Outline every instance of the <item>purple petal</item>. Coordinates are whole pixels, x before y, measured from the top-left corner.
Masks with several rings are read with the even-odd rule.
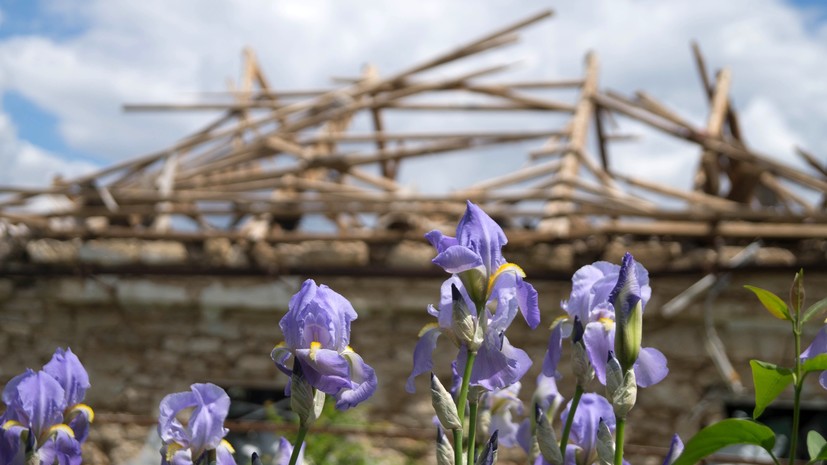
[[[460,273],[483,265],[482,258],[474,251],[462,245],[456,245],[447,248],[436,256],[431,262],[439,266],[449,273]]]
[[[531,430],[531,423],[527,417],[520,424],[516,436],[517,443],[523,450],[526,454],[530,453],[532,446],[531,442],[533,441]]]
[[[411,374],[408,378],[406,385],[406,391],[410,393],[415,393],[415,388],[414,378],[420,374],[432,371],[433,364],[432,355],[437,343],[440,332],[439,328],[432,328],[421,335],[415,347],[413,357],[413,369]]]
[[[21,380],[17,386],[21,409],[28,419],[27,425],[31,427],[33,433],[39,438],[51,425],[62,423],[63,411],[66,407],[65,402],[65,393],[59,382],[44,371],[40,371]]]
[[[462,245],[474,251],[481,258],[481,264],[485,267],[487,275],[491,275],[504,261],[501,254],[502,247],[507,244],[507,239],[501,227],[482,210],[476,205],[468,200],[466,211],[457,227],[457,241]]]
[[[542,370],[542,374],[547,377],[559,378],[561,376],[557,369],[560,359],[562,351],[562,322],[557,322],[553,328],[549,338],[547,350],[543,361]]]
[[[69,422],[68,425],[72,430],[76,439],[81,443],[85,441],[88,436],[91,423],[90,413],[92,409],[82,408],[74,410],[74,415]]]
[[[557,404],[561,403],[564,399],[558,390],[555,378],[540,374],[537,378],[535,391],[533,397],[535,402],[545,411]]]
[[[196,457],[202,451],[216,449],[227,432],[223,425],[229,410],[230,398],[222,388],[210,383],[204,384],[193,384],[191,388],[196,404],[188,423],[188,428],[190,432],[190,447]]]
[[[352,351],[344,351],[343,356],[349,361],[351,372],[351,380],[353,385],[351,388],[345,389],[336,394],[336,409],[345,410],[353,407],[364,401],[374,393],[377,387],[377,379],[373,368],[366,364],[358,354]]]
[[[309,349],[301,349],[296,351],[296,355],[297,361],[301,364],[303,375],[308,382],[315,388],[331,395],[337,394],[340,390],[351,386],[349,365],[346,359],[339,353],[334,350],[324,349],[317,349],[312,357]]]
[[[636,267],[636,263],[631,254],[627,252],[623,258],[616,285],[611,292],[608,298],[608,302],[614,306],[616,314],[622,323],[627,320],[628,316],[640,300],[641,302],[640,287],[637,278]]]
[[[610,279],[604,280],[608,276],[616,275],[619,266],[606,262],[596,262],[596,263],[582,267],[576,271],[572,278],[572,290],[569,300],[565,303],[563,307],[570,317],[578,316],[582,321],[590,321],[589,314],[592,308],[592,301],[596,290],[595,286],[602,280],[606,283],[597,288],[609,286],[606,295],[607,295],[616,280]]]
[[[595,449],[599,422],[601,417],[611,431],[614,431],[616,424],[612,407],[606,399],[599,395],[592,393],[587,393],[582,396],[574,417],[572,424],[570,436],[570,441],[584,450],[588,456]],[[564,428],[566,423],[571,404],[571,400],[561,415]]]
[[[583,338],[586,348],[587,353],[600,383],[605,385],[606,381],[606,362],[608,358],[609,351],[614,350],[614,335],[615,331],[614,324],[605,324],[599,321],[586,324]]]
[[[637,383],[641,387],[647,387],[658,383],[666,377],[669,371],[667,365],[667,359],[661,352],[653,348],[642,348],[636,362],[633,367]]]
[[[38,450],[41,464],[76,465],[82,464],[81,447],[79,442],[64,431],[58,431],[53,438],[45,442]]]
[[[819,378],[819,382],[822,387],[822,388],[827,389],[827,371],[825,371],[820,374]]]
[[[425,235],[425,237],[429,242],[437,251],[437,253],[440,253],[452,246],[458,245],[457,239],[454,237],[444,235],[443,233],[437,230],[432,230]]]
[[[285,438],[281,437],[279,441],[279,446],[273,462],[276,465],[289,465],[290,458],[292,454],[294,448],[292,444]],[[302,450],[300,451],[297,463],[304,463],[303,457],[304,453],[304,442],[302,445]]]
[[[274,362],[277,368],[281,371],[288,376],[292,376],[292,369],[286,365],[287,361],[292,354],[292,353],[288,348],[284,347],[276,346],[271,352],[271,358]]]
[[[161,438],[163,443],[168,444],[175,442],[186,447],[189,447],[189,435],[180,422],[177,420],[176,415],[180,412],[188,408],[194,407],[196,404],[195,394],[191,392],[181,392],[167,395],[162,400],[159,407],[158,433]]]
[[[532,285],[523,281],[521,277],[517,276],[517,294],[520,310],[530,328],[534,329],[540,324],[540,314],[538,302],[538,293]]]
[[[470,379],[470,385],[479,385],[490,391],[503,388],[520,380],[530,367],[532,362],[528,356],[523,350],[513,347],[503,335],[501,348],[500,345],[500,335],[489,333],[479,349],[475,360]],[[463,372],[467,359],[467,351],[461,351],[457,361],[457,372]]]
[[[456,286],[462,296],[469,311],[476,317],[476,306],[468,295],[466,290],[459,277],[453,275],[442,283],[440,290],[440,297],[439,310],[437,316],[440,328],[451,328],[453,317],[453,299],[452,286]]]
[[[812,342],[806,349],[802,352],[800,357],[805,360],[816,356],[822,354],[827,353],[827,325],[821,329]]]
[[[85,369],[76,355],[68,347],[65,352],[62,348],[58,348],[50,361],[44,366],[43,370],[57,380],[61,385],[65,392],[65,401],[67,406],[72,406],[83,401],[86,391],[90,386],[89,378]]]
[[[226,443],[222,442],[216,450],[216,465],[237,465],[233,455],[231,451],[226,447]]]
[[[663,465],[671,465],[680,455],[684,449],[684,445],[679,436],[675,434],[672,439],[669,450],[664,459]]]
[[[506,409],[505,410],[496,415],[492,415],[489,430],[491,432],[497,431],[499,444],[506,447],[515,447],[519,446],[518,439],[519,424],[514,421],[510,410]]]
[[[25,445],[20,435],[27,429],[21,426],[12,426],[6,429],[0,428],[0,463],[12,465],[25,465],[26,458],[25,449]]]

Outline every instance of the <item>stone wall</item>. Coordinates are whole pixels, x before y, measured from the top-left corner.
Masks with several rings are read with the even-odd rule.
[[[193,382],[213,381],[221,385],[280,389],[287,380],[270,362],[269,351],[281,338],[277,323],[286,310],[289,297],[298,290],[303,276],[258,277],[156,276],[100,275],[96,276],[0,277],[0,385],[27,367],[40,368],[57,346],[70,346],[86,365],[93,383],[86,400],[100,413],[121,412],[144,416],[155,415],[160,397],[170,392],[184,390]],[[703,301],[694,304],[674,318],[664,319],[658,308],[700,278],[700,274],[652,276],[653,296],[644,319],[644,345],[658,348],[668,356],[671,372],[665,382],[641,392],[626,435],[632,443],[666,447],[673,430],[687,437],[702,425],[720,416],[725,401],[739,399],[731,394],[705,350]],[[388,420],[390,424],[420,432],[432,422],[425,376],[417,381],[418,393],[409,396],[403,388],[411,367],[411,354],[420,328],[431,320],[424,308],[437,300],[440,278],[368,277],[337,277],[315,277],[350,299],[360,316],[352,327],[352,345],[377,371],[380,385],[375,397],[363,407],[371,416]],[[749,283],[786,295],[794,272],[787,271],[735,273],[728,288],[715,302],[711,318],[746,389],[742,398],[750,399],[751,385],[748,360],[755,357],[776,363],[792,358],[792,341],[785,324],[771,318],[742,286]],[[547,342],[549,324],[560,313],[559,303],[570,291],[569,281],[531,280],[540,293],[542,324],[533,332],[518,317],[507,334],[514,345],[525,349],[536,362],[524,384],[523,397],[529,398]],[[121,463],[136,450],[135,441],[143,441],[148,428],[102,422],[95,425],[95,449],[87,455],[88,463]],[[827,273],[811,272],[806,277],[809,302],[822,297],[827,286]],[[447,367],[455,351],[446,339],[440,342],[436,367]],[[822,390],[809,385],[804,398],[818,406],[827,406]],[[570,378],[561,383],[564,394],[571,395]],[[810,339],[818,328],[812,327],[805,337]],[[413,448],[410,453],[431,453]],[[121,445],[118,436],[129,440]]]

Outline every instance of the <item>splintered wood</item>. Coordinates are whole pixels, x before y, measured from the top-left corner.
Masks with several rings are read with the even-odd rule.
[[[508,63],[472,65],[472,58],[517,42],[520,30],[552,15],[547,10],[387,76],[369,64],[359,76],[333,78],[334,88],[279,90],[267,79],[253,51],[245,48],[242,77],[225,92],[203,93],[204,102],[183,104],[128,104],[126,111],[221,111],[216,120],[164,150],[131,159],[71,180],[56,179],[51,188],[29,189],[0,186],[0,230],[38,238],[141,238],[195,240],[214,238],[290,241],[331,238],[388,241],[420,236],[425,229],[454,223],[468,199],[478,203],[525,244],[592,236],[630,235],[648,237],[800,240],[827,237],[827,216],[823,213],[827,179],[826,165],[806,149],[796,149],[807,170],[790,165],[747,147],[729,94],[734,81],[728,68],[710,76],[698,45],[692,48],[709,114],[699,125],[642,90],[631,97],[600,89],[598,55],[589,51],[580,77],[559,80],[493,81],[491,76],[511,68]],[[612,143],[634,144],[640,138],[619,132],[616,119],[634,120],[651,129],[697,146],[698,163],[685,188],[645,177],[645,166],[635,175],[621,174],[617,167],[636,160],[610,159]],[[485,179],[475,179],[446,193],[421,193],[399,177],[408,159],[427,158],[432,165],[417,164],[421,179],[447,169],[442,163],[449,155],[462,152],[471,171],[483,149],[500,147],[512,165]],[[532,118],[542,123],[539,129],[494,129],[489,121],[481,128],[451,127],[456,114]],[[400,114],[438,123],[439,131],[426,129],[400,131],[393,116]],[[42,210],[44,196],[61,206]],[[456,62],[449,70],[432,71]]]

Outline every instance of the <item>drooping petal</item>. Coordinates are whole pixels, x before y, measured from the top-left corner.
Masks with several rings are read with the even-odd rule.
[[[587,393],[582,396],[574,417],[572,424],[570,436],[570,441],[583,449],[589,457],[596,448],[597,434],[601,417],[611,431],[615,430],[616,423],[612,407],[604,397],[593,393]],[[571,400],[565,409],[561,414],[564,428],[565,426],[571,404]]]
[[[26,369],[24,372],[11,379],[6,385],[3,391],[2,400],[6,407],[5,413],[0,417],[4,423],[9,420],[13,420],[28,425],[28,414],[24,411],[20,397],[20,391],[19,386],[22,381],[37,374],[32,369]]]
[[[2,428],[3,424],[0,424],[0,463],[12,465],[25,465],[26,457],[24,440],[20,437],[28,429],[21,425],[6,426],[6,428]]]
[[[73,465],[80,465],[82,462],[81,447],[79,442],[64,431],[59,431],[55,434],[38,449],[38,454],[42,464]]]
[[[634,370],[637,384],[641,387],[647,387],[658,383],[666,377],[669,371],[667,365],[667,359],[659,350],[652,348],[642,348],[638,358],[634,366]]]
[[[159,408],[158,433],[163,443],[168,444],[173,443],[177,443],[185,447],[189,447],[189,434],[176,417],[178,413],[188,408],[195,407],[196,401],[194,393],[190,392],[182,392],[166,395],[161,402]]]
[[[286,346],[280,345],[274,348],[271,352],[271,358],[274,362],[277,368],[289,377],[292,376],[292,369],[287,366],[287,361],[293,353]]]
[[[534,287],[530,284],[525,282],[521,277],[517,276],[517,296],[520,310],[527,323],[531,329],[535,329],[540,324],[540,314],[538,300],[538,293]]]
[[[476,205],[468,200],[466,211],[457,226],[457,241],[462,245],[476,252],[481,259],[488,275],[492,274],[504,261],[501,254],[502,247],[507,244],[507,239],[501,227],[482,210]]]
[[[414,378],[423,373],[432,372],[433,364],[432,356],[435,349],[440,332],[439,327],[432,327],[421,334],[419,339],[415,347],[413,357],[413,369],[411,374],[408,378],[406,385],[406,391],[410,393],[415,393],[415,388]]]
[[[561,374],[557,370],[562,352],[563,326],[563,321],[558,319],[553,325],[551,334],[549,338],[547,350],[544,357],[542,368],[542,374],[547,377],[560,378]]]
[[[237,465],[233,455],[233,451],[231,447],[227,441],[222,441],[220,445],[216,448],[216,465]]]
[[[530,454],[532,447],[532,442],[534,439],[532,436],[531,427],[531,423],[529,419],[525,418],[520,424],[516,435],[517,443],[526,454]]]
[[[800,357],[804,360],[814,357],[821,354],[827,353],[827,326],[824,326],[818,333],[810,345],[801,353]]]
[[[520,380],[532,364],[531,360],[523,350],[513,347],[504,335],[489,333],[478,351],[471,374],[470,385],[478,385],[490,391],[506,387]],[[457,369],[459,373],[463,372],[467,359],[467,351],[461,351],[457,361]]]
[[[352,387],[343,390],[336,394],[336,408],[343,410],[353,407],[364,401],[374,394],[377,387],[377,380],[374,369],[365,363],[362,358],[355,352],[351,350],[347,350],[342,354],[350,365]]]
[[[439,266],[449,273],[460,273],[483,265],[483,260],[476,252],[462,245],[454,245],[446,249],[437,255],[431,262]]]
[[[615,331],[614,322],[604,320],[590,323],[586,325],[583,339],[586,346],[586,350],[595,372],[595,374],[601,384],[605,385],[606,381],[606,362],[608,358],[609,351],[614,350],[614,333]]]
[[[334,395],[344,388],[350,387],[350,380],[349,365],[347,361],[341,354],[334,350],[324,349],[301,349],[296,351],[296,359],[302,366],[303,375],[313,387],[330,395]]]
[[[36,437],[40,437],[49,427],[62,422],[63,414],[65,407],[65,393],[59,382],[42,370],[21,380],[17,387],[19,393],[20,407],[27,417],[29,426]]]
[[[86,391],[90,386],[89,378],[85,369],[76,355],[68,347],[65,351],[61,348],[58,348],[49,362],[43,367],[43,371],[49,374],[59,382],[65,391],[65,402],[68,407],[82,402],[84,398]]]
[[[216,385],[209,383],[198,383],[191,386],[196,404],[188,423],[188,428],[190,432],[190,448],[196,456],[204,451],[216,449],[228,431],[222,426],[229,410],[230,398],[223,389]]]
[[[80,442],[83,443],[88,436],[90,427],[94,416],[93,410],[87,404],[77,404],[69,411],[68,416],[69,420],[67,424],[72,430],[76,439]]]

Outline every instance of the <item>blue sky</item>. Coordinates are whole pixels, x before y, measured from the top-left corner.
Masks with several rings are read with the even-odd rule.
[[[468,37],[457,30],[467,28],[482,32],[537,10],[516,11],[509,2],[493,0],[482,6],[463,0],[450,5],[434,0],[421,0],[415,9],[390,1],[378,1],[374,12],[353,6],[358,2],[253,2],[243,7],[225,0],[166,2],[158,0],[135,3],[117,0],[59,1],[6,0],[0,7],[0,110],[9,123],[0,137],[0,183],[43,184],[49,180],[33,164],[48,163],[47,170],[76,172],[158,148],[203,123],[204,115],[151,116],[122,114],[119,106],[127,101],[182,100],[200,90],[221,90],[224,80],[238,69],[240,48],[252,44],[269,70],[275,70],[284,87],[298,87],[311,80],[319,82],[339,69],[354,69],[368,59],[379,61],[389,72],[413,60],[399,54],[400,49],[424,56]],[[528,63],[543,74],[577,66],[586,48],[595,47],[604,58],[603,85],[616,88],[649,88],[677,105],[690,102],[686,110],[702,119],[704,110],[696,98],[687,42],[698,38],[714,65],[731,64],[735,69],[735,100],[746,110],[745,119],[782,125],[771,140],[763,128],[755,128],[756,138],[774,150],[794,138],[812,146],[827,146],[827,140],[815,133],[825,122],[806,108],[785,108],[788,102],[814,102],[821,81],[820,62],[827,61],[827,2],[815,0],[746,0],[719,7],[716,2],[673,1],[669,9],[653,7],[652,0],[620,1],[589,0],[582,2],[547,2],[559,14],[531,37],[533,42],[518,50],[529,56]],[[570,37],[575,29],[583,36],[572,45],[559,38],[555,45],[575,50],[543,51],[547,37]],[[797,74],[814,79],[799,94],[789,96],[789,81]],[[658,45],[650,38],[670,34]],[[636,64],[650,55],[656,63]],[[776,58],[790,63],[773,64]]]

